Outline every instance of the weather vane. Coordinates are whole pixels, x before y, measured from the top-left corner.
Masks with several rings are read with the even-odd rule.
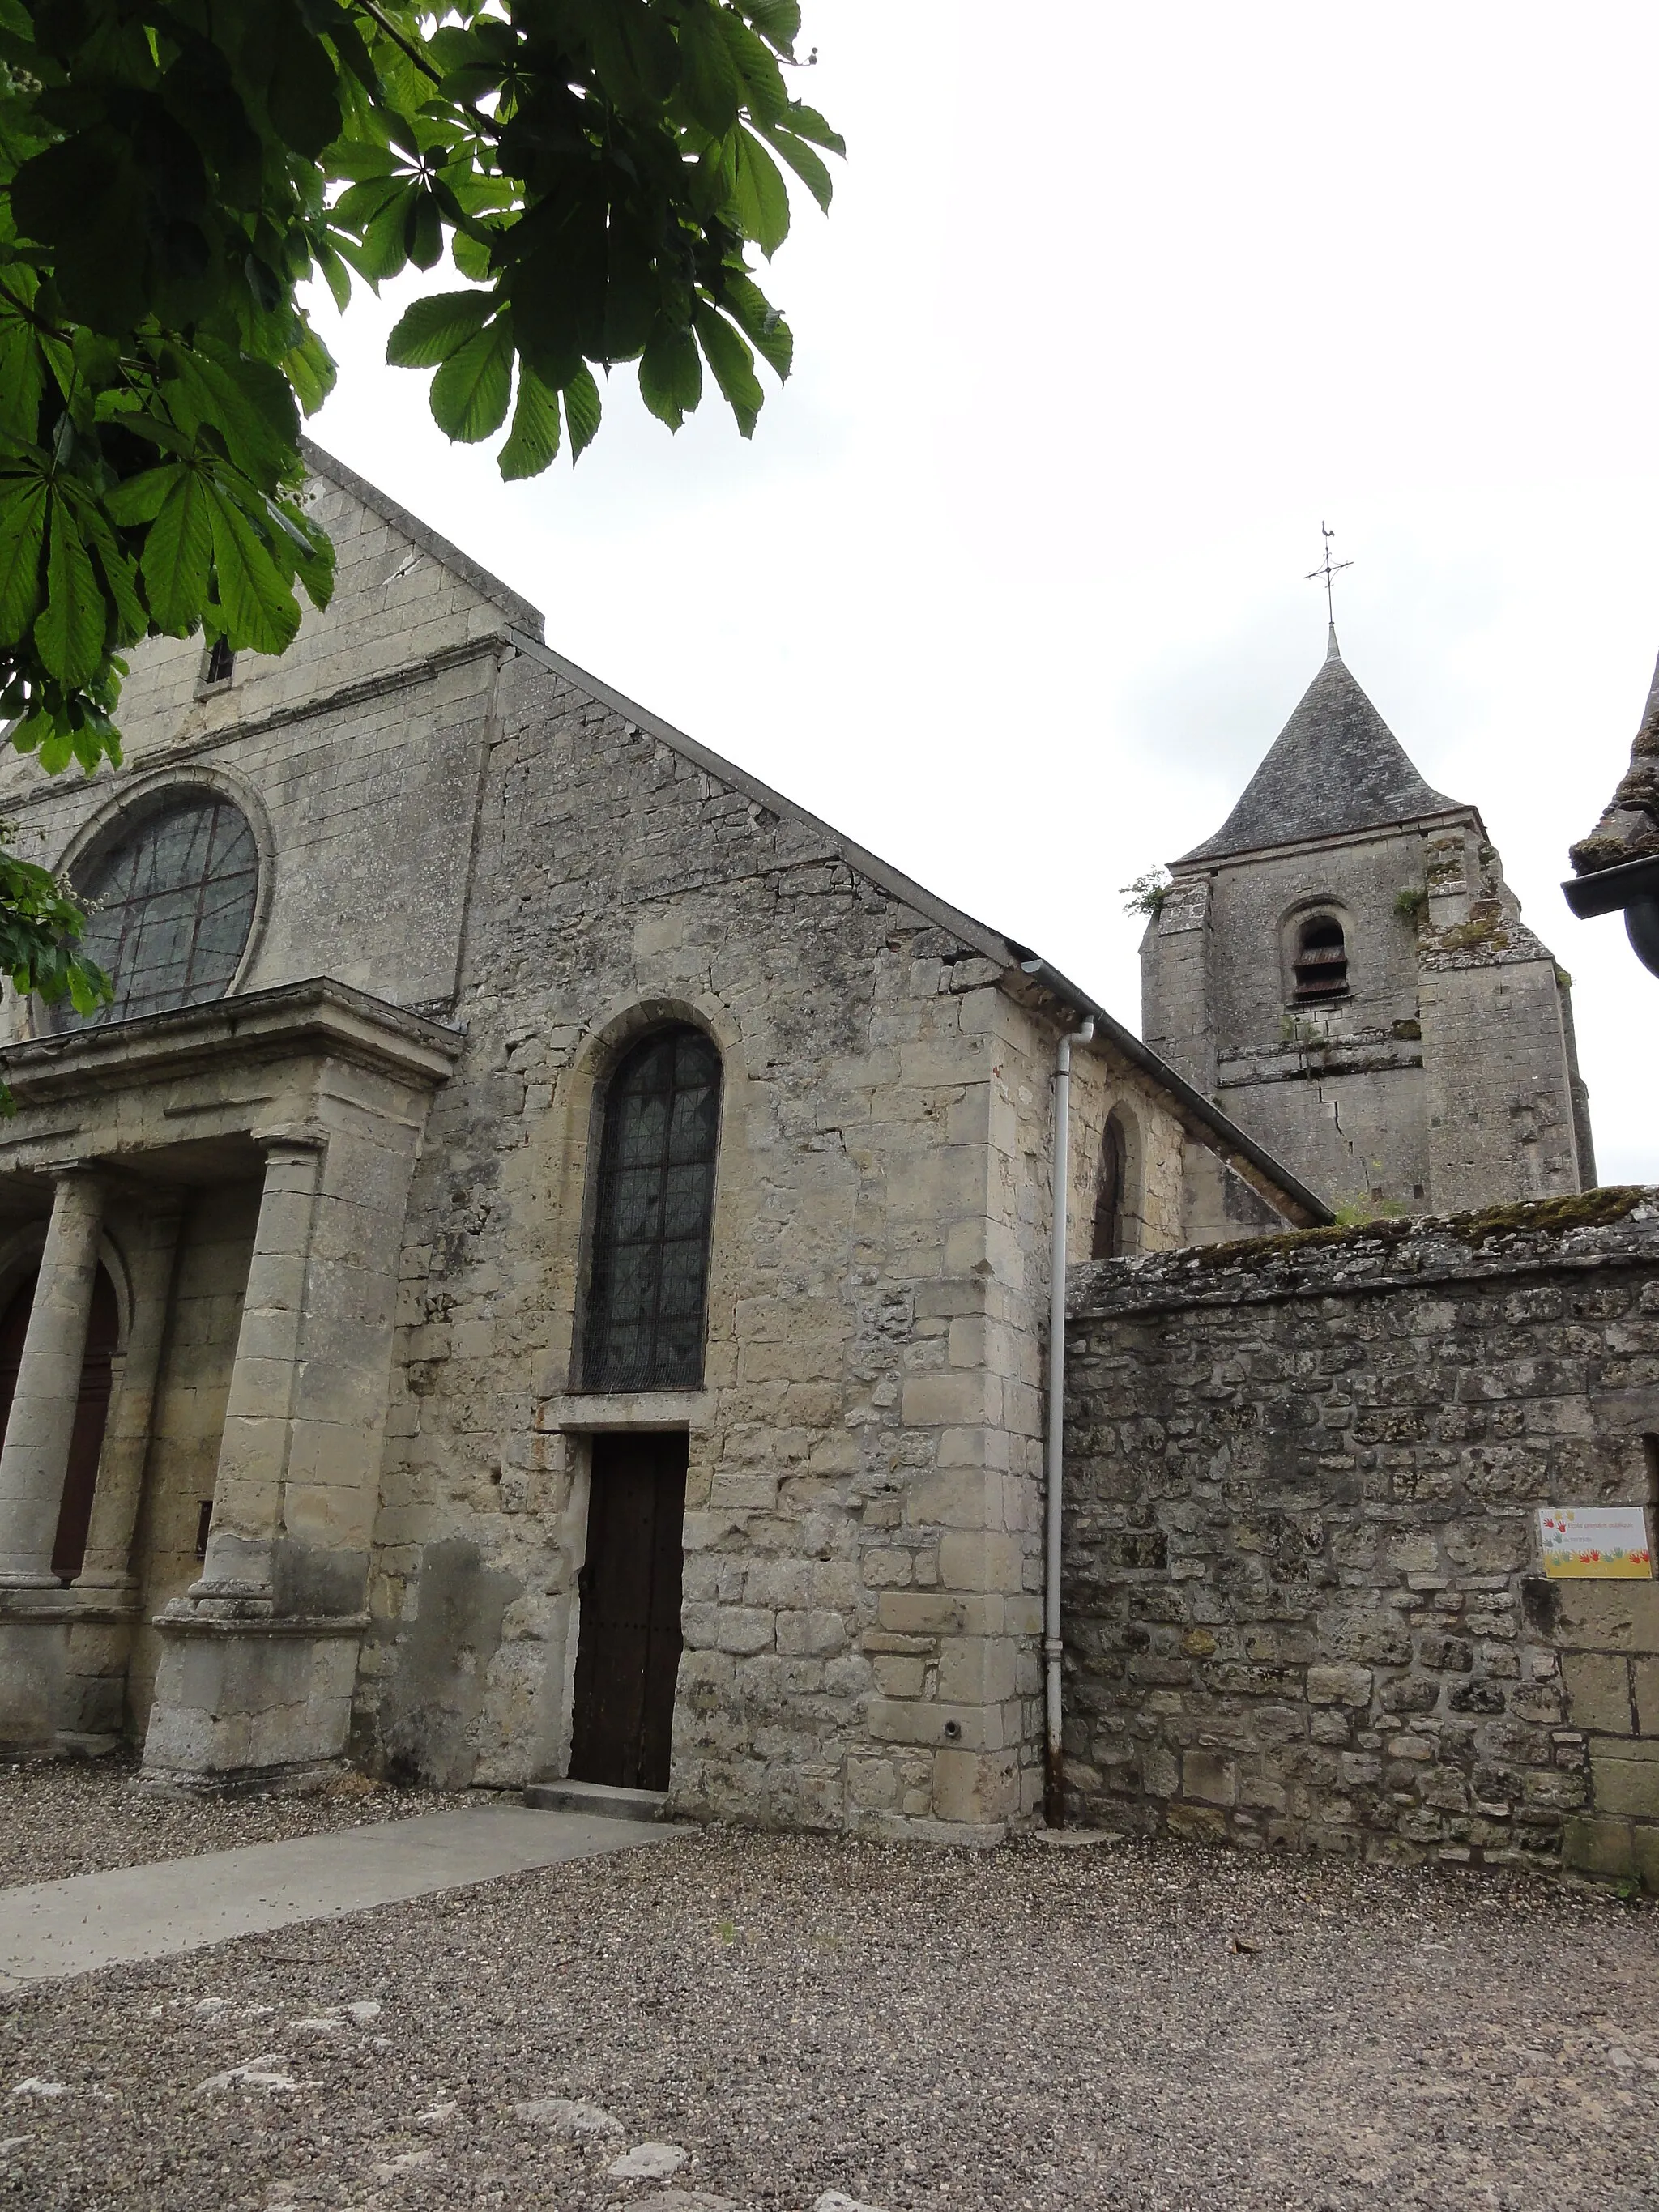
[[[1322,566],[1308,574],[1304,580],[1320,579],[1323,580],[1328,597],[1328,616],[1334,630],[1334,608],[1333,590],[1334,575],[1353,563],[1348,561],[1333,564],[1331,558],[1330,543],[1335,533],[1322,521],[1322,533],[1326,541]]]

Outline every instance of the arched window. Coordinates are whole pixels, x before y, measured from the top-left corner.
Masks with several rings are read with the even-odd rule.
[[[583,1347],[584,1382],[591,1390],[616,1391],[696,1387],[702,1382],[708,1252],[720,1115],[720,1062],[708,1036],[688,1025],[655,1031],[631,1051],[615,1072],[605,1098]]]
[[[1108,1119],[1103,1138],[1092,1233],[1091,1258],[1097,1260],[1120,1256],[1125,1249],[1124,1218],[1127,1163],[1124,1129],[1115,1111]]]
[[[252,927],[258,885],[258,854],[252,831],[238,807],[216,793],[191,790],[149,813],[76,872],[75,892],[88,911],[81,949],[112,977],[114,1002],[91,1017],[92,1022],[109,1022],[204,1002],[224,995],[236,975]],[[80,1026],[80,1018],[63,1013],[64,1026]]]
[[[1091,1237],[1091,1258],[1101,1259],[1121,1256],[1139,1250],[1143,1222],[1142,1158],[1139,1133],[1133,1112],[1120,1104],[1112,1108],[1103,1133]]]
[[[1297,1002],[1324,1000],[1346,995],[1349,988],[1347,952],[1342,923],[1333,915],[1317,915],[1303,921],[1297,930],[1292,963],[1292,995]]]

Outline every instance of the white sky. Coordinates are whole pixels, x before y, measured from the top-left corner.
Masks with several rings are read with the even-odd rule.
[[[405,295],[361,298],[331,336],[343,375],[313,434],[542,606],[556,648],[1050,959],[1138,1027],[1137,939],[1116,887],[1215,830],[1323,655],[1320,521],[1335,526],[1344,656],[1431,785],[1480,805],[1530,920],[1573,975],[1602,1179],[1659,1181],[1659,983],[1636,963],[1618,918],[1577,923],[1559,897],[1567,843],[1589,830],[1623,767],[1659,647],[1655,284],[1659,198],[1651,143],[1659,13],[1628,0],[1547,8],[1528,0],[1144,7],[1066,0],[1025,10],[977,0],[807,0],[807,36],[822,57],[800,88],[845,131],[850,150],[828,222],[803,198],[768,288],[796,330],[798,371],[744,446],[717,397],[672,440],[617,374],[598,444],[530,485],[503,486],[488,448],[451,448],[426,416],[424,375],[382,367],[384,334]]]

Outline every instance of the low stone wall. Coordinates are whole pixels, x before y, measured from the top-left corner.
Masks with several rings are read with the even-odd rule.
[[[1659,1459],[1659,1191],[1605,1190],[1459,1220],[1401,1221],[1091,1265],[1074,1271],[1068,1339],[1065,1618],[1069,1816],[1136,1832],[1358,1855],[1583,1866],[1659,1882],[1659,1584],[1547,1583],[1536,1557],[1536,1506],[1650,1502]]]

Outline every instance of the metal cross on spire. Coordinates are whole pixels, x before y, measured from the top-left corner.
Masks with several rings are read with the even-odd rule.
[[[1333,563],[1331,557],[1331,544],[1335,533],[1322,520],[1321,527],[1325,544],[1322,566],[1308,574],[1304,580],[1322,580],[1327,592],[1328,630],[1327,659],[1340,658],[1334,629],[1333,594],[1334,575],[1353,563],[1349,561]]]

